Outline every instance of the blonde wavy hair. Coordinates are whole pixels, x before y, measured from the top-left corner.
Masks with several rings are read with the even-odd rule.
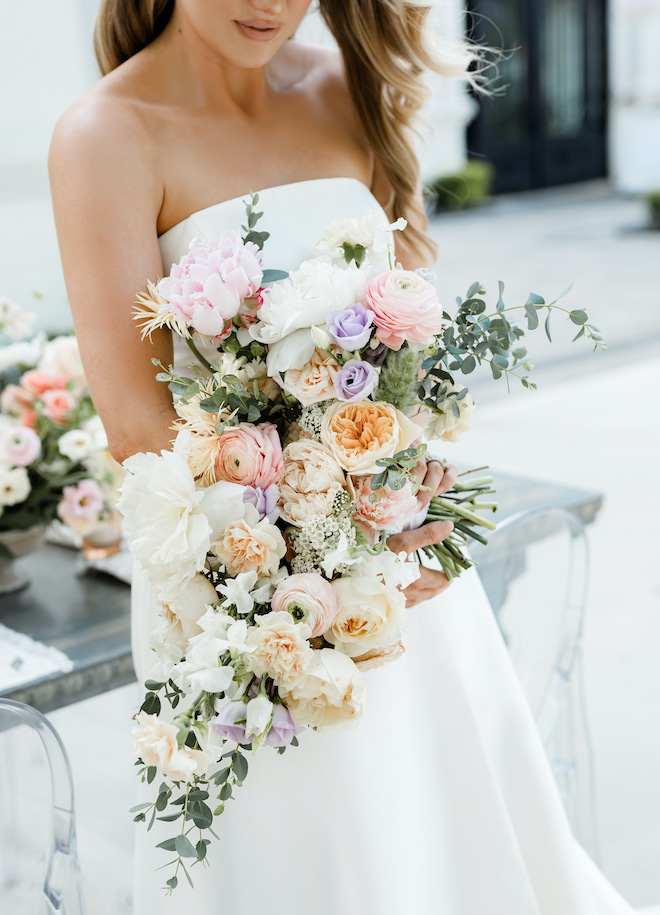
[[[420,171],[413,138],[418,115],[429,93],[423,75],[427,69],[445,76],[464,77],[474,82],[475,64],[481,56],[480,49],[467,42],[454,44],[440,43],[431,33],[426,21],[434,2],[414,0],[319,0],[320,12],[338,45],[343,59],[351,96],[372,149],[391,186],[391,198],[387,207],[394,219],[402,215],[411,221],[404,233],[404,244],[413,255],[423,257],[435,255],[435,245],[426,232],[426,215],[420,200]],[[175,0],[102,0],[94,34],[94,48],[101,73],[105,75],[149,44],[164,30],[174,10]]]

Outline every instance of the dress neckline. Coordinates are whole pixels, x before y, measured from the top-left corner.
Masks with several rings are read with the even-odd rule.
[[[270,191],[290,188],[317,183],[334,182],[340,181],[357,183],[371,196],[377,206],[381,207],[370,189],[364,182],[357,178],[346,176],[327,177],[307,179],[271,186],[255,191],[260,197]],[[159,240],[163,239],[189,220],[222,206],[228,204],[234,203],[248,196],[251,192],[247,191],[233,198],[227,199],[195,211],[158,236]]]

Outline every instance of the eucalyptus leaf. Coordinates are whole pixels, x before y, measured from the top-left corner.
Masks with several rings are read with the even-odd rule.
[[[177,835],[174,840],[175,851],[182,857],[197,857],[196,850],[186,835]]]
[[[248,763],[244,756],[243,756],[237,752],[234,757],[233,762],[233,770],[236,777],[239,781],[243,782],[247,776],[248,770]]]
[[[570,319],[574,324],[579,325],[583,325],[587,322],[588,318],[587,313],[583,310],[572,310],[569,315]]]
[[[263,273],[262,283],[265,284],[274,282],[285,279],[289,276],[289,272],[279,269],[265,269]]]

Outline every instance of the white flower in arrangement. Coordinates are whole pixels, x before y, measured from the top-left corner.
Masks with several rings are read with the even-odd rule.
[[[84,387],[86,383],[77,340],[73,335],[55,337],[45,344],[41,358],[37,366],[38,370],[49,375],[63,375],[72,380],[78,387]]]
[[[79,429],[73,429],[63,434],[58,441],[58,449],[63,456],[68,458],[75,463],[82,461],[89,457],[95,449],[94,441],[91,435],[81,428]]]
[[[210,637],[206,632],[190,640],[185,660],[173,667],[171,678],[185,693],[192,692],[196,694],[203,690],[213,693],[224,692],[233,680],[234,670],[230,664],[223,665],[220,660],[226,649],[226,644],[224,640]]]
[[[393,231],[404,230],[407,224],[406,219],[400,218],[390,225],[382,210],[373,209],[362,219],[346,219],[333,222],[328,225],[316,247],[321,254],[329,254],[336,263],[345,263],[343,244],[365,248],[365,261],[372,270],[380,271],[389,269],[394,258],[394,246]]]
[[[333,264],[327,256],[304,261],[300,269],[265,290],[263,303],[259,311],[259,321],[249,328],[251,337],[269,346],[267,360],[268,374],[273,377],[290,369],[300,369],[310,360],[315,348],[310,329],[315,325],[322,326],[328,313],[346,308],[355,303],[368,278],[368,272],[352,264],[343,268]]]
[[[268,726],[272,718],[273,712],[273,703],[264,695],[259,695],[247,702],[246,721],[246,738],[259,737]]]
[[[441,404],[443,412],[434,410],[429,412],[424,429],[424,435],[429,441],[440,440],[453,443],[458,441],[462,433],[470,430],[472,414],[474,409],[474,403],[469,393],[460,399],[450,395],[457,393],[465,387],[461,385],[447,385],[449,395]],[[455,414],[453,406],[456,403],[459,415]]]
[[[405,589],[420,577],[419,563],[408,559],[405,552],[397,554],[389,550],[384,550],[381,554],[373,555],[364,551],[357,551],[361,560],[356,574],[371,576],[380,579],[383,585],[393,588]]]
[[[255,618],[257,625],[248,629],[247,642],[254,649],[246,658],[247,666],[258,676],[270,676],[279,687],[293,682],[310,664],[314,653],[308,642],[312,631],[306,623],[297,623],[287,611],[273,611]]]
[[[183,636],[187,641],[203,631],[199,624],[199,620],[206,612],[209,605],[217,600],[218,596],[214,587],[204,574],[198,573],[191,579],[185,582],[177,592],[176,597],[168,603],[164,603],[165,610],[179,623]]]
[[[313,660],[300,677],[285,688],[281,687],[279,691],[287,707],[297,722],[322,730],[328,727],[351,727],[357,725],[365,707],[366,691],[362,675],[352,660],[347,655],[333,649],[326,648],[313,652]]]
[[[35,367],[41,355],[42,349],[46,339],[45,334],[41,334],[30,340],[23,340],[6,345],[0,346],[0,371],[4,371],[11,366],[17,366],[25,370]]]
[[[8,298],[4,296],[0,296],[0,333],[8,336],[14,341],[20,341],[32,334],[36,320],[36,315],[32,312],[26,311]]]
[[[95,450],[103,450],[108,448],[108,443],[107,434],[99,415],[95,414],[81,424],[81,429],[91,437],[93,444]]]
[[[258,577],[255,571],[240,573],[234,578],[227,578],[224,584],[218,585],[217,589],[225,598],[221,605],[223,607],[235,606],[238,612],[242,614],[247,614],[252,610],[255,601],[250,592],[256,583]]]
[[[332,625],[324,637],[340,651],[352,657],[357,657],[371,650],[385,648],[397,643],[405,626],[405,596],[390,584],[386,586],[375,577],[363,574],[342,577],[332,583],[338,601],[339,609]]]
[[[5,507],[14,505],[23,502],[28,496],[31,490],[31,486],[27,470],[21,466],[12,468],[0,463],[0,507]]]
[[[194,775],[203,776],[212,761],[211,757],[204,752],[186,747],[178,748],[178,726],[161,720],[142,711],[136,717],[137,724],[132,730],[135,754],[146,766],[156,766],[161,775],[176,780],[191,781]]]

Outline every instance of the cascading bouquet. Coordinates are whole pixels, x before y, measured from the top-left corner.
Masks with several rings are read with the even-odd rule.
[[[133,733],[140,774],[149,783],[161,778],[154,802],[134,807],[135,821],[170,821],[177,833],[158,846],[174,855],[167,891],[177,886],[179,869],[206,859],[212,823],[248,773],[245,750],[270,746],[282,753],[303,730],[357,725],[365,705],[364,672],[393,660],[404,651],[405,588],[420,575],[417,564],[387,549],[387,535],[420,524],[415,469],[427,446],[420,439],[453,441],[470,426],[472,399],[453,373],[469,374],[479,362],[489,362],[494,378],[514,373],[529,387],[522,329],[507,317],[501,293],[493,312],[488,314],[479,283],[472,286],[453,318],[443,310],[427,270],[407,271],[394,264],[393,231],[405,227],[403,219],[388,227],[382,213],[330,225],[317,245],[319,253],[292,273],[263,269],[261,253],[268,234],[257,231],[256,194],[247,205],[247,225],[207,242],[195,240],[170,275],[139,296],[137,316],[145,336],[164,326],[186,341],[194,358],[190,378],[158,364],[158,377],[173,391],[178,419],[173,451],[129,457],[120,505],[132,551],[147,574],[162,611],[153,638],[154,664]],[[453,520],[454,531],[446,542],[428,550],[451,578],[470,565],[461,548],[478,527],[494,527],[477,509],[493,510],[489,477],[463,482],[430,504],[427,517]],[[538,325],[539,311],[559,307],[532,295],[522,308],[530,329]],[[581,310],[569,317],[600,346],[600,337]]]

